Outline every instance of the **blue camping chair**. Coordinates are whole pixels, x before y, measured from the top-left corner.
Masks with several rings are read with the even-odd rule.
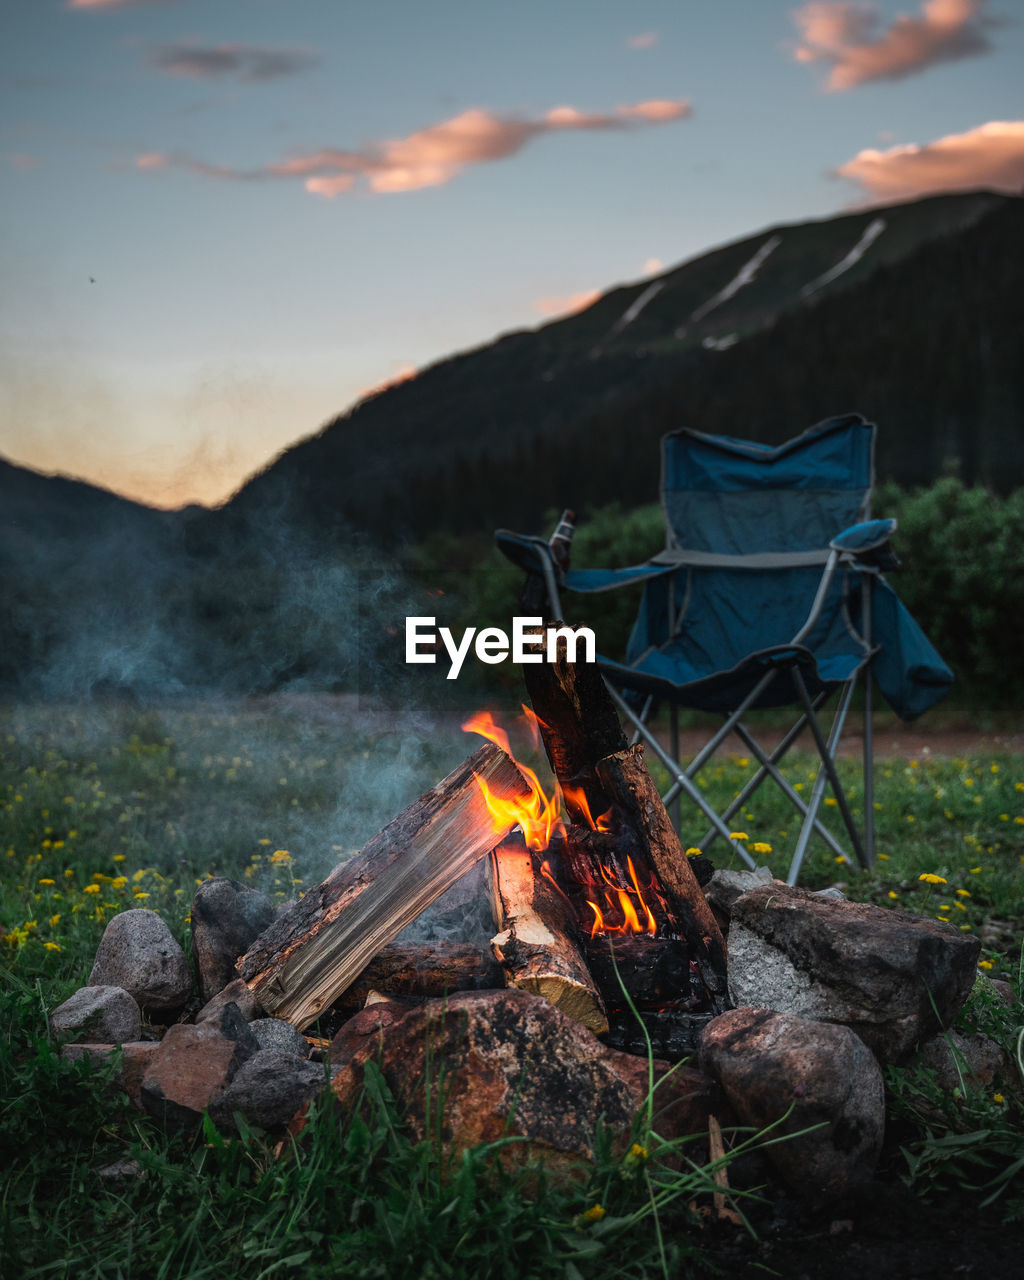
[[[826,420],[777,448],[683,428],[662,440],[661,498],[666,528],[666,549],[644,564],[616,570],[565,570],[556,549],[567,533],[561,526],[551,543],[500,529],[494,537],[506,556],[545,582],[550,618],[561,619],[560,587],[589,593],[644,582],[639,612],[623,659],[597,659],[618,709],[670,772],[666,804],[685,794],[705,814],[711,826],[700,848],[723,836],[752,869],[755,861],[730,835],[729,822],[768,777],[780,786],[803,819],[787,877],[796,884],[811,835],[817,832],[838,857],[848,851],[819,818],[827,786],[832,790],[852,849],[863,868],[874,862],[872,692],[875,684],[901,719],[912,720],[940,699],[953,681],[952,674],[881,574],[897,564],[888,546],[896,521],[870,518],[875,427],[856,414]],[[722,814],[716,813],[695,780],[700,770],[733,732],[757,761],[757,771]],[[834,767],[836,751],[858,682],[864,688],[863,821],[859,827]],[[723,724],[687,766],[678,761],[678,708],[722,713]],[[809,728],[821,761],[807,799],[786,779],[778,764],[803,731]],[[763,749],[743,719],[751,710],[791,705],[800,711],[795,725],[770,752]],[[662,701],[671,709],[671,752],[649,727],[652,715]],[[827,729],[819,718],[832,694],[839,695]]]

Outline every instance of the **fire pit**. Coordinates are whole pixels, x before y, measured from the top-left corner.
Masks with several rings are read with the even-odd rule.
[[[488,740],[468,760],[385,827],[354,859],[342,865],[267,929],[239,962],[238,970],[263,1009],[303,1029],[340,1002],[357,977],[378,957],[380,988],[422,997],[495,983],[491,960],[451,943],[402,950],[393,942],[399,931],[486,856],[496,934],[490,945],[505,985],[540,994],[615,1047],[672,1059],[694,1052],[704,1023],[727,1008],[725,942],[644,763],[642,746],[629,747],[596,666],[570,663],[563,650],[556,662],[523,667],[533,710],[523,709],[546,753],[557,782],[546,791],[534,771],[514,758],[507,734],[484,712],[462,726]]]

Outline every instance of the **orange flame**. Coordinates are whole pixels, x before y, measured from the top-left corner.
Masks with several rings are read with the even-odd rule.
[[[507,799],[494,794],[483,779],[478,776],[477,781],[493,820],[495,833],[503,837],[516,824],[521,827],[528,848],[539,851],[547,849],[554,831],[563,829],[560,815],[561,801],[557,786],[550,798],[545,792],[534,770],[520,762],[515,761],[530,789],[529,794],[513,799]],[[462,725],[463,730],[476,733],[492,742],[514,759],[507,734],[495,722],[490,712],[478,712]]]
[[[586,824],[593,831],[608,832],[612,831],[611,820],[612,811],[611,807],[594,821],[584,789],[571,787],[563,786],[562,791],[564,797],[576,807]]]
[[[596,916],[591,930],[591,938],[600,933],[611,935],[625,935],[629,933],[654,935],[657,931],[656,920],[642,893],[631,857],[627,857],[627,865],[632,888],[620,886],[603,865],[601,870],[608,887],[604,887],[605,911],[596,903],[588,898],[587,902]],[[617,925],[608,923],[604,917],[607,910],[615,911],[617,905],[623,921]],[[645,920],[641,922],[631,894],[635,894],[637,902],[642,909]]]

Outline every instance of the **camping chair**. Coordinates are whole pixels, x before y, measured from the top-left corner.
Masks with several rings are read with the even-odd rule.
[[[811,835],[818,833],[836,856],[849,860],[847,850],[820,818],[826,787],[831,789],[856,860],[866,869],[874,860],[872,693],[875,684],[902,720],[910,720],[941,699],[953,676],[881,574],[897,564],[887,544],[897,524],[893,519],[870,519],[875,427],[856,414],[826,420],[778,447],[682,429],[662,440],[661,498],[666,528],[666,549],[644,564],[617,570],[565,570],[563,561],[545,540],[499,530],[495,538],[503,553],[545,583],[550,617],[562,619],[559,588],[593,593],[643,581],[642,603],[623,659],[597,658],[616,706],[669,771],[666,805],[685,794],[711,823],[701,850],[721,835],[752,869],[755,861],[730,832],[730,820],[768,778],[778,785],[802,818],[787,880],[796,884]],[[714,810],[696,781],[700,770],[731,734],[737,735],[756,762],[756,772],[721,815]],[[837,748],[858,682],[864,687],[863,820],[859,827],[835,768]],[[680,707],[720,713],[724,722],[688,765],[678,759],[678,714]],[[821,761],[806,800],[780,770],[780,760],[807,728]],[[754,709],[795,706],[798,720],[770,752],[762,747],[743,719]],[[658,703],[670,707],[671,752],[650,727]],[[833,694],[837,697],[827,726],[821,719]]]

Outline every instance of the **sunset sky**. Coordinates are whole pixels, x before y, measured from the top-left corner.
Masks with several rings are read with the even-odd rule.
[[[905,3],[744,0],[184,0],[0,0],[0,326],[0,455],[18,463],[81,477],[158,506],[221,501],[271,457],[351,405],[364,391],[511,329],[536,326],[616,284],[633,281],[775,223],[830,216],[856,205],[955,189],[1024,190],[1024,0],[909,0]]]

